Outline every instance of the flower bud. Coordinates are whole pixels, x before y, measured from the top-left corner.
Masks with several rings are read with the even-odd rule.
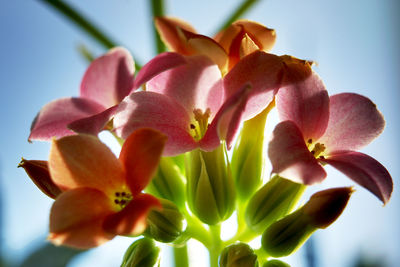
[[[179,166],[175,163],[175,159],[170,157],[162,157],[160,161],[159,166],[155,175],[151,181],[146,188],[146,192],[161,198],[167,199],[173,202],[179,207],[183,208],[185,204],[185,178],[181,172]]]
[[[261,113],[255,117],[245,122],[239,136],[232,154],[232,174],[235,182],[238,198],[242,200],[246,200],[259,186],[262,180],[264,161],[264,132],[267,115],[274,106],[274,101]]]
[[[270,260],[265,263],[264,263],[263,267],[290,267],[290,265],[282,261],[275,259],[271,260]]]
[[[207,152],[196,149],[189,153],[187,171],[187,175],[188,181],[187,185],[188,199],[189,206],[193,212],[202,222],[213,225],[228,218],[232,214],[235,204],[235,192],[224,144],[222,144],[212,152]]]
[[[251,229],[257,233],[260,233],[266,229],[269,225],[289,213],[294,207],[307,186],[296,183],[278,176],[274,176],[272,179],[256,192],[249,202],[246,209],[246,222],[250,229]]]
[[[220,256],[219,267],[258,267],[257,257],[252,248],[248,245],[244,243],[236,243],[224,248]]]
[[[160,248],[156,247],[155,243],[152,239],[146,238],[141,239],[137,240],[131,244],[125,253],[121,267],[150,267],[159,266],[159,256]]]
[[[262,236],[262,247],[268,254],[274,257],[279,257],[286,256],[292,253],[302,245],[311,235],[315,231],[320,228],[325,228],[331,224],[337,219],[344,209],[353,191],[352,188],[342,187],[344,188],[334,188],[318,192],[311,196],[310,200],[302,207],[293,213],[274,223],[266,229]]]
[[[22,167],[26,172],[31,179],[40,190],[45,194],[51,198],[55,199],[58,195],[62,193],[61,189],[53,182],[50,176],[48,165],[48,161],[34,160],[26,160],[22,158],[21,162],[18,165],[18,167]]]
[[[176,205],[172,202],[168,200],[164,199],[159,199],[162,205],[162,210],[154,209],[150,211],[147,217],[147,227],[144,235],[151,237],[156,240],[162,242],[168,243],[173,241],[180,236],[183,230],[183,223],[184,217],[179,211]]]

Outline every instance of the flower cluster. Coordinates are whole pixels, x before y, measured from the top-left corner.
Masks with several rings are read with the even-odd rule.
[[[155,23],[161,38],[170,51],[157,55],[135,74],[134,61],[126,49],[117,47],[91,62],[82,80],[79,97],[62,98],[45,105],[33,121],[29,140],[43,140],[52,142],[48,161],[23,160],[20,164],[39,188],[55,201],[51,210],[49,240],[55,244],[85,249],[98,246],[117,235],[146,237],[135,242],[127,249],[122,266],[142,266],[144,260],[157,265],[159,250],[153,240],[182,246],[192,237],[209,248],[211,265],[225,266],[288,266],[279,260],[268,260],[267,256],[278,257],[289,255],[302,245],[315,230],[327,227],[341,215],[353,191],[351,187],[335,188],[315,193],[305,205],[298,207],[297,203],[307,186],[323,181],[327,174],[322,166],[329,164],[369,191],[385,204],[389,201],[393,187],[391,176],[381,164],[370,156],[356,151],[367,145],[383,131],[385,122],[375,104],[366,97],[351,92],[329,96],[322,81],[312,68],[312,62],[286,55],[280,56],[269,53],[275,41],[275,31],[252,21],[238,20],[212,38],[198,33],[186,22],[175,18],[158,17]],[[275,127],[268,145],[268,156],[272,166],[271,174],[265,173],[264,130],[268,113],[276,107],[280,121]],[[237,234],[228,240],[220,240],[220,224],[231,216],[235,210],[238,221]],[[109,131],[123,144],[119,159],[96,136],[103,130]],[[261,235],[263,248],[255,251],[246,243]]]

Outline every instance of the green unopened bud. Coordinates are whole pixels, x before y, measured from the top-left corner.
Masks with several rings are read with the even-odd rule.
[[[251,229],[257,233],[260,233],[266,229],[269,225],[289,213],[294,207],[305,190],[306,186],[291,181],[275,175],[272,179],[256,192],[249,202],[246,209],[246,222],[250,229]]]
[[[271,260],[267,261],[269,262],[264,263],[263,267],[290,267],[290,265],[282,261],[275,259]]]
[[[258,267],[257,257],[252,248],[248,245],[244,243],[237,243],[224,248],[220,256],[219,267]]]
[[[159,166],[155,175],[151,181],[146,188],[146,192],[161,198],[167,199],[175,203],[179,207],[183,208],[185,204],[185,178],[182,173],[179,166],[176,163],[175,158],[166,157],[162,157],[160,161]]]
[[[183,230],[183,226],[184,216],[180,212],[177,207],[174,203],[168,200],[164,199],[159,199],[162,205],[162,210],[154,209],[150,211],[147,217],[147,226],[146,230],[144,234],[158,241],[168,243],[173,241],[180,236]]]
[[[352,188],[345,188],[337,188],[321,191],[311,196],[310,200],[302,207],[293,213],[274,223],[268,227],[262,236],[262,247],[268,254],[274,257],[279,257],[286,256],[292,253],[302,245],[311,235],[315,231],[320,228],[325,228],[334,222],[340,215],[344,209],[353,191]]]
[[[236,187],[237,194],[239,199],[245,200],[258,188],[261,183],[263,175],[264,157],[264,132],[267,115],[274,106],[274,102],[272,102],[264,111],[255,117],[245,122],[239,136],[232,154],[232,172]]]
[[[25,160],[23,157],[18,166],[23,168],[31,179],[40,190],[45,194],[51,198],[55,199],[58,195],[62,193],[62,191],[51,179],[48,167],[48,162],[40,160]]]
[[[159,255],[160,249],[156,246],[154,240],[147,238],[142,238],[132,243],[125,253],[121,267],[150,267],[159,266]]]
[[[211,152],[207,152],[197,149],[189,153],[187,171],[188,185],[187,183],[188,201],[189,205],[194,214],[203,222],[212,225],[229,218],[233,211],[235,203],[235,192],[232,178],[228,162],[224,144],[223,144]]]

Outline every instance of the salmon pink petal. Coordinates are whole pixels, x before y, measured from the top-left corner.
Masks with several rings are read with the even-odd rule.
[[[224,78],[225,99],[227,99],[242,89],[244,85],[251,84],[252,88],[252,92],[250,96],[243,115],[245,120],[252,118],[266,108],[273,99],[274,95],[281,86],[283,74],[283,65],[280,57],[260,51],[257,51],[241,59],[235,66]]]
[[[139,86],[145,83],[158,74],[164,71],[180,65],[186,63],[187,63],[185,57],[177,53],[166,52],[158,55],[144,65],[137,75],[135,81],[134,89],[139,88]]]
[[[125,176],[121,162],[115,156],[111,150],[96,137],[82,134],[83,135],[68,136],[57,140],[53,140],[50,151],[49,162],[49,168],[52,179],[62,190],[80,187],[91,187],[111,194],[125,183]]]
[[[101,245],[114,237],[115,235],[104,231],[103,226],[104,219],[109,215],[114,213],[110,199],[103,193],[95,189],[85,188],[77,188],[63,193],[58,197],[51,208],[50,219],[50,233],[48,239],[56,245],[62,245],[82,249],[87,249]]]
[[[325,159],[321,159],[322,162],[327,163],[342,172],[354,181],[368,190],[381,200],[385,204],[389,201],[393,188],[393,182],[391,176],[384,166],[373,158],[365,154],[352,151],[343,151],[330,155]]]
[[[158,130],[168,136],[164,151],[164,155],[177,155],[191,150],[198,146],[190,134],[190,118],[185,108],[173,99],[167,96],[161,94],[145,91],[147,92],[137,92],[133,93],[120,104],[117,112],[114,118],[114,127],[117,135],[125,139],[135,130],[141,128],[152,128]]]
[[[215,114],[217,107],[209,107],[208,104],[209,96],[215,85],[218,85],[221,78],[221,73],[217,66],[210,60],[206,57],[202,56],[187,57],[188,63],[179,66],[170,70],[163,72],[152,79],[147,84],[146,90],[159,93],[175,99],[179,103],[186,108],[187,111],[190,115],[196,107],[204,111],[208,108],[212,108],[211,113]],[[214,98],[222,98],[222,88],[220,88],[220,95],[214,95]]]
[[[126,181],[133,195],[134,196],[140,193],[146,186],[152,178],[157,168],[167,137],[163,134],[155,130],[147,128],[143,128],[133,132],[125,141],[120,154],[119,158],[125,168],[126,176]]]
[[[383,131],[385,124],[382,114],[377,110],[376,106],[372,101],[365,97],[354,93],[342,93],[330,97],[330,112],[328,125],[325,133],[319,141],[326,146],[328,154],[333,151],[339,150],[357,150],[367,145]]]
[[[190,53],[187,46],[187,41],[182,32],[184,30],[189,32],[196,33],[196,30],[189,24],[181,19],[169,17],[155,17],[155,25],[158,32],[162,40],[171,51],[177,52],[181,54],[187,55],[191,54]]]
[[[158,199],[148,194],[141,194],[134,197],[120,212],[113,214],[109,215],[104,221],[103,228],[108,232],[117,235],[133,235],[133,236],[141,234],[146,228],[146,221],[147,215],[150,210],[154,208],[160,208],[162,207]]]
[[[227,148],[230,149],[233,141],[239,129],[240,123],[242,122],[244,109],[248,100],[248,97],[251,91],[251,85],[247,84],[243,88],[230,98],[223,104],[221,108],[216,115],[203,138],[200,142],[200,146],[203,150],[207,151],[211,151],[215,149],[220,144],[220,140],[226,140]]]
[[[94,135],[96,135],[103,130],[107,124],[111,119],[116,111],[118,106],[117,105],[103,111],[103,112],[97,114],[89,117],[77,120],[67,125],[67,127],[75,132],[80,133],[84,133]]]
[[[61,137],[74,134],[74,132],[67,128],[68,124],[74,121],[94,115],[103,111],[105,108],[99,104],[89,99],[77,98],[64,98],[55,100],[45,105],[36,116],[31,126],[31,131],[28,140],[35,140],[48,141],[53,137]]]
[[[320,182],[326,177],[326,173],[322,166],[318,162],[308,149],[305,143],[301,132],[294,122],[290,121],[285,121],[278,124],[273,131],[273,135],[268,147],[268,153],[272,166],[272,173],[276,173],[285,178],[308,185]]]
[[[295,70],[288,70],[285,75],[286,85],[280,88],[276,96],[276,105],[278,110],[279,116],[282,121],[289,120],[295,122],[306,140],[310,139],[315,140],[322,136],[326,129],[329,117],[329,96],[322,81],[318,76],[318,75],[310,70],[308,77],[301,81],[291,83],[290,80],[297,80],[292,76],[297,76],[299,73]]]
[[[134,62],[129,52],[125,49],[121,47],[117,47],[112,49],[106,54],[96,59],[92,62],[84,75],[81,85],[80,92],[81,97],[90,99],[99,103],[108,108],[117,104],[122,101],[124,97],[128,95],[133,86],[135,68],[134,67]]]

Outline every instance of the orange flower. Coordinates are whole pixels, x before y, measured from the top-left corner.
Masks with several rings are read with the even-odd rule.
[[[163,41],[170,50],[187,56],[194,55],[203,55],[207,56],[215,62],[224,74],[229,70],[243,57],[257,50],[261,50],[267,52],[271,49],[275,42],[276,35],[275,31],[255,22],[247,20],[239,20],[233,23],[227,28],[219,33],[213,38],[208,37],[197,33],[195,29],[189,24],[181,19],[169,17],[157,17],[155,20],[156,27]]]
[[[56,245],[64,245],[84,249],[97,246],[111,239],[116,235],[137,235],[145,231],[147,214],[151,208],[161,207],[158,200],[152,195],[141,193],[152,177],[156,169],[166,140],[165,136],[158,132],[150,129],[139,129],[131,134],[125,141],[118,160],[109,148],[102,143],[95,137],[87,135],[77,135],[64,137],[58,140],[53,140],[49,158],[49,169],[52,180],[63,192],[56,199],[52,207],[50,217],[50,229],[49,240]]]

